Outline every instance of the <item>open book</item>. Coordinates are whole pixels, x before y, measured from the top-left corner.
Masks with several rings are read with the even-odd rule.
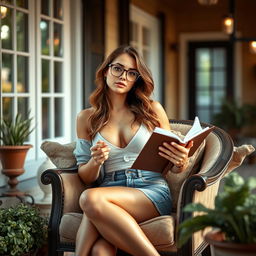
[[[193,145],[190,149],[189,153],[189,157],[192,156],[197,149],[208,135],[214,128],[214,126],[202,128],[199,121],[198,117],[195,118],[193,125],[184,138],[182,140],[179,136],[172,132],[158,127],[156,127],[133,164],[131,168],[134,169],[138,169],[159,172],[163,172],[170,162],[158,154],[159,150],[159,146],[161,146],[165,142],[175,142],[181,144],[185,146],[189,141],[193,140]]]

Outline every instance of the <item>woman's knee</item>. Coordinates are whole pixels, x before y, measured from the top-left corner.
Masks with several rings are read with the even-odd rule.
[[[100,215],[102,211],[102,205],[100,193],[97,188],[91,188],[93,189],[88,189],[83,192],[80,197],[79,202],[81,208],[88,218],[92,217],[94,218]]]
[[[110,243],[104,239],[102,238],[101,238],[97,240],[92,249],[91,254],[93,256],[103,256],[101,255],[108,256],[115,256],[116,254],[116,248]]]

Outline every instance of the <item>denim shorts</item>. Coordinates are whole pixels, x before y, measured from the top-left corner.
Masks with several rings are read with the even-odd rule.
[[[163,177],[160,173],[148,171],[133,169],[127,169],[123,170],[115,171],[110,173],[106,173],[101,184],[100,183],[99,187],[122,186],[134,188],[139,190],[143,192],[152,202],[154,204],[160,215],[170,215],[171,213],[172,203],[171,196],[167,181]]]

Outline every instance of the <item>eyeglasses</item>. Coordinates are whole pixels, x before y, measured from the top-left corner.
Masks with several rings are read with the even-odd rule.
[[[126,79],[131,82],[133,82],[137,80],[140,75],[137,71],[133,70],[127,70],[125,69],[121,66],[117,64],[109,64],[110,70],[111,70],[111,74],[116,77],[120,77],[124,72],[125,70],[126,72]]]

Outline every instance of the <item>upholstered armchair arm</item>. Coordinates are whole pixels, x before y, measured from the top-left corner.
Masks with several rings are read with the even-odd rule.
[[[218,191],[220,181],[230,162],[232,158],[233,152],[233,141],[227,133],[220,129],[216,127],[213,134],[207,138],[205,151],[199,172],[189,177],[184,183],[181,189],[177,214],[177,227],[181,223],[186,219],[191,218],[193,213],[183,212],[183,208],[188,204],[194,202],[199,202],[203,204],[208,207],[213,207],[215,197]],[[187,244],[180,249],[184,253],[191,250],[187,249],[192,247],[193,242],[193,248],[197,248],[199,245],[198,252],[200,252],[203,245],[198,233],[197,236],[193,235],[193,239],[194,240],[190,239]],[[220,147],[219,147],[218,151],[212,148],[213,136],[218,138]]]
[[[52,188],[52,204],[51,215],[48,228],[49,238],[54,239],[59,239],[59,227],[63,214],[67,212],[81,212],[79,205],[79,199],[80,195],[86,188],[91,187],[84,184],[81,180],[78,175],[78,171],[77,166],[73,168],[61,169],[49,169],[44,172],[41,177],[42,183],[46,185],[51,184]],[[56,244],[52,240],[50,244]]]

